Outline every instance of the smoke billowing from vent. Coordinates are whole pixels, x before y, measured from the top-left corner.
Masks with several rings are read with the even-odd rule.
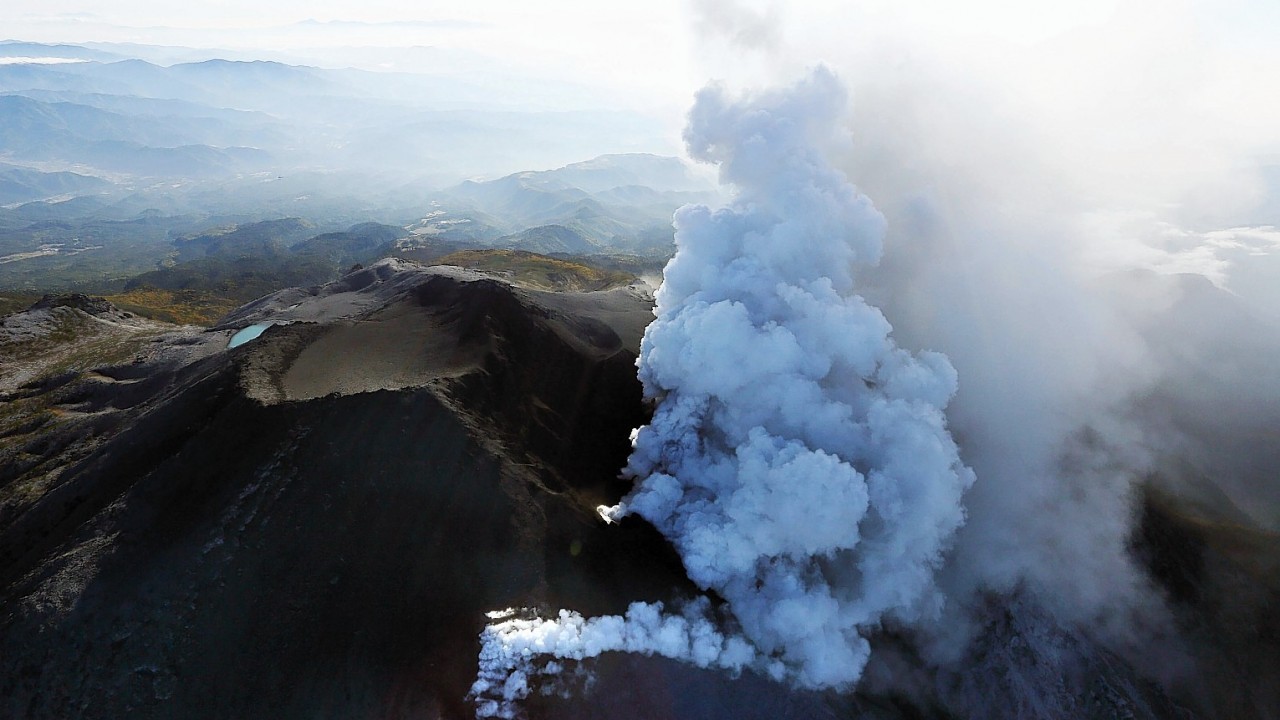
[[[839,132],[845,94],[833,74],[821,68],[792,88],[736,99],[715,86],[699,93],[685,136],[692,157],[720,165],[721,179],[737,191],[728,208],[685,207],[675,217],[677,250],[657,295],[656,318],[644,335],[639,366],[647,397],[658,402],[653,422],[638,431],[627,471],[638,484],[618,507],[601,509],[608,519],[635,514],[651,522],[675,545],[693,582],[725,599],[724,612],[739,632],[716,632],[702,604],[662,618],[652,606],[634,606],[625,618],[512,620],[486,631],[476,694],[482,715],[510,715],[510,701],[524,696],[528,672],[548,672],[528,659],[534,655],[579,659],[610,650],[655,653],[709,667],[748,668],[810,688],[847,687],[858,680],[871,650],[864,634],[889,619],[909,624],[937,616],[943,601],[932,579],[952,536],[965,520],[960,499],[973,480],[946,428],[943,410],[956,390],[957,375],[945,357],[935,353],[911,354],[895,346],[885,317],[856,293],[854,271],[878,262],[886,223],[874,205],[823,159],[831,145],[846,142]]]
[[[665,613],[662,603],[632,603],[625,616],[608,616],[585,619],[576,612],[561,610],[556,619],[545,619],[532,615],[521,618],[515,609],[490,614],[496,621],[483,632],[479,675],[471,690],[477,701],[477,717],[516,717],[517,703],[530,695],[532,677],[560,676],[566,669],[560,660],[581,661],[608,652],[626,652],[666,657],[690,663],[702,668],[714,668],[737,672],[758,662],[757,652],[750,642],[737,635],[726,635],[709,617],[709,603],[703,599],[689,604],[681,614]]]
[[[657,317],[643,340],[639,372],[648,396],[659,401],[652,424],[640,430],[628,469],[640,482],[612,515],[640,514],[672,539],[695,583],[720,594],[762,655],[780,659],[786,675],[809,687],[845,686],[857,679],[870,651],[862,633],[887,614],[910,622],[938,611],[932,576],[951,535],[964,521],[960,497],[972,481],[945,427],[942,410],[956,389],[956,374],[943,356],[925,352],[916,358],[895,346],[885,317],[855,293],[853,269],[879,260],[884,221],[873,205],[824,161],[823,149],[835,141],[845,95],[833,75],[821,69],[794,88],[736,101],[713,88],[700,94],[685,137],[694,158],[720,164],[722,180],[738,188],[737,200],[726,210],[686,207],[676,217],[678,247],[657,297]]]

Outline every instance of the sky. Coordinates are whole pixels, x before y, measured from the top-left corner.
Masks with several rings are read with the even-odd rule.
[[[531,74],[574,79],[604,91],[615,91],[664,108],[689,105],[692,93],[711,75],[735,75],[735,70],[752,69],[767,53],[743,63],[743,48],[783,51],[814,61],[806,51],[878,37],[961,38],[967,43],[1042,43],[1085,26],[1103,24],[1120,9],[1120,0],[1080,0],[1074,3],[981,0],[959,3],[937,0],[848,2],[819,0],[798,3],[752,0],[667,0],[612,2],[576,0],[530,3],[514,0],[450,1],[414,4],[390,0],[284,0],[272,3],[232,0],[192,4],[153,0],[117,0],[109,4],[84,0],[8,0],[0,10],[0,25],[10,37],[42,41],[114,41],[263,51],[340,46],[425,46],[474,53],[510,63]],[[1213,16],[1242,34],[1258,27],[1255,8],[1266,8],[1263,2]]]
[[[7,0],[0,9],[0,26],[8,37],[40,41],[114,41],[266,51],[344,46],[425,46],[493,58],[532,75],[570,79],[618,97],[670,111],[687,109],[692,93],[711,77],[763,77],[779,66],[794,76],[793,65],[808,65],[847,53],[854,46],[905,40],[1008,56],[1001,48],[1045,46],[1072,35],[1138,19],[1156,34],[1172,18],[1188,18],[1206,41],[1238,47],[1269,47],[1280,24],[1280,4],[1266,0],[1225,0],[1221,2],[1126,0],[1081,0],[1074,2],[976,0],[960,3],[943,0],[813,0],[785,3],[774,0],[667,0],[608,2],[565,0],[534,3],[506,0],[406,3],[395,0],[283,0],[271,3],[236,0],[179,4],[160,0]],[[796,62],[777,62],[784,55]]]
[[[662,105],[665,111],[679,113],[700,81],[693,76],[690,55],[692,30],[681,1],[606,3],[572,0],[549,3],[497,2],[437,2],[417,4],[383,0],[257,3],[241,0],[193,5],[145,0],[123,0],[109,5],[72,0],[41,2],[17,0],[0,8],[0,25],[9,36],[42,41],[114,41],[263,51],[296,50],[343,46],[430,47],[452,52],[446,56],[455,63],[482,57],[503,63],[533,77],[552,77],[583,83],[622,101]],[[392,62],[383,62],[386,70],[441,70]]]

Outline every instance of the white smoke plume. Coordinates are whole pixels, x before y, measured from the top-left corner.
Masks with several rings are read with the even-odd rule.
[[[662,401],[652,426],[640,433],[631,467],[640,484],[617,512],[643,516],[663,529],[684,555],[692,577],[721,596],[758,653],[752,669],[772,660],[800,683],[821,676],[819,626],[857,610],[882,620],[927,620],[943,589],[943,621],[913,623],[909,670],[896,674],[886,645],[863,682],[886,673],[895,689],[926,658],[961,673],[986,615],[1007,613],[1027,632],[1080,638],[1072,654],[1116,650],[1143,673],[1161,674],[1177,664],[1161,636],[1170,631],[1167,603],[1131,551],[1145,482],[1184,493],[1213,517],[1280,528],[1280,493],[1274,484],[1280,386],[1272,380],[1280,330],[1256,318],[1274,318],[1280,253],[1265,239],[1280,207],[1280,102],[1274,92],[1276,10],[1266,4],[1089,0],[1081,5],[909,2],[791,4],[783,7],[768,43],[751,55],[742,43],[701,42],[702,52],[724,51],[707,72],[747,86],[821,61],[836,66],[856,101],[846,116],[857,143],[844,143],[817,118],[832,117],[818,76],[796,89],[734,103],[723,90],[705,92],[691,120],[691,152],[723,165],[725,180],[739,187],[738,202],[726,211],[686,210],[680,217],[681,258],[670,267],[642,370],[647,390]],[[884,312],[901,346],[944,351],[962,380],[947,408],[949,426],[980,481],[963,496],[967,515],[950,541],[944,520],[958,506],[912,499],[923,512],[893,526],[878,516],[874,462],[832,451],[823,430],[870,423],[870,401],[894,390],[878,381],[846,391],[852,415],[829,420],[837,388],[805,397],[807,375],[780,370],[803,356],[821,372],[837,339],[870,352],[858,331],[824,332],[816,351],[794,331],[791,274],[829,275],[842,304],[854,291]],[[769,464],[788,443],[790,438],[867,478],[867,516],[850,522],[858,543],[825,556],[824,514],[783,523],[795,490],[763,501]],[[849,175],[887,218],[882,262],[870,211],[857,220],[827,199],[828,163]],[[917,570],[919,583],[881,582],[874,589],[908,590],[894,602],[859,596],[876,558],[894,558],[880,569]],[[851,245],[771,242],[824,224],[859,228]],[[791,609],[779,597],[828,602],[831,612],[795,612],[814,625],[780,622]],[[805,578],[789,597],[769,585],[774,566]],[[1215,283],[1121,272],[1131,268],[1203,273]],[[951,371],[924,353],[916,362],[933,381]],[[983,717],[1001,714],[960,699],[955,713]],[[927,558],[933,545],[951,548],[937,572]],[[839,640],[858,657],[857,621]],[[1047,683],[1019,689],[1036,701]],[[736,341],[753,346],[750,352],[721,352]],[[798,548],[816,548],[811,565]]]
[[[1148,672],[1161,673],[1172,664],[1159,636],[1169,632],[1169,607],[1133,549],[1145,488],[1173,489],[1215,519],[1280,528],[1280,491],[1274,481],[1280,386],[1271,381],[1280,335],[1273,323],[1280,253],[1266,238],[1280,208],[1280,102],[1272,89],[1280,53],[1270,38],[1280,17],[1274,4],[1090,0],[1078,4],[897,2],[790,4],[782,14],[778,42],[754,59],[728,51],[708,70],[732,83],[760,83],[761,67],[782,77],[819,60],[836,67],[855,100],[848,118],[858,141],[827,156],[871,197],[888,220],[884,260],[856,277],[863,295],[886,314],[901,345],[945,352],[963,382],[948,408],[949,426],[980,480],[965,497],[967,519],[937,580],[956,613],[927,631],[942,634],[929,660],[950,661],[969,649],[970,619],[1004,606],[985,600],[1018,594],[1039,620],[1082,633]],[[1132,269],[1203,273],[1213,284],[1193,276],[1164,277]]]
[[[653,321],[643,338],[639,368],[647,397],[658,402],[652,423],[638,431],[627,471],[638,483],[618,507],[601,509],[608,519],[638,514],[660,530],[675,545],[693,582],[718,595],[741,634],[716,644],[695,642],[713,630],[703,614],[659,618],[650,606],[634,606],[626,618],[585,619],[568,612],[556,620],[507,621],[486,631],[476,694],[482,714],[505,716],[526,690],[532,655],[579,659],[610,650],[656,653],[710,667],[747,668],[810,688],[848,688],[858,680],[871,652],[866,635],[887,620],[910,624],[938,616],[943,600],[932,580],[953,535],[965,520],[960,498],[974,481],[947,429],[943,410],[956,390],[957,375],[943,355],[927,352],[914,356],[896,346],[884,316],[856,292],[854,269],[878,263],[886,224],[874,205],[825,160],[827,149],[848,141],[839,132],[846,95],[833,74],[821,68],[793,87],[737,99],[715,86],[699,93],[685,136],[692,157],[720,165],[721,179],[737,191],[728,208],[684,207],[675,216],[677,253],[665,270]]]
[[[672,539],[695,583],[719,593],[763,655],[782,659],[788,675],[807,687],[845,686],[857,679],[870,649],[862,634],[887,614],[912,622],[939,609],[931,577],[951,536],[964,520],[960,497],[973,481],[946,429],[942,410],[956,389],[956,374],[943,356],[927,352],[915,357],[895,346],[885,317],[855,292],[853,269],[878,262],[885,222],[869,201],[824,160],[823,150],[835,141],[845,95],[833,74],[821,69],[794,87],[737,101],[714,89],[700,93],[685,134],[691,156],[720,165],[722,180],[738,188],[737,199],[727,210],[686,207],[676,217],[678,252],[665,271],[654,320],[641,344],[640,375],[648,396],[659,401],[652,423],[639,431],[628,470],[640,483],[611,515],[639,514]]]
[[[495,622],[483,632],[479,674],[470,691],[477,701],[477,717],[515,718],[518,714],[518,702],[530,696],[532,678],[556,677],[567,671],[561,660],[580,661],[608,652],[625,652],[666,657],[687,662],[702,668],[717,668],[736,673],[758,661],[755,648],[740,636],[724,634],[709,618],[709,604],[705,598],[689,604],[681,615],[665,613],[662,603],[633,603],[624,616],[608,616],[585,619],[576,612],[562,609],[554,620],[512,610],[490,613]]]

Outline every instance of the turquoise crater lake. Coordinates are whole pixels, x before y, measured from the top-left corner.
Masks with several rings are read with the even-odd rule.
[[[246,327],[235,333],[231,338],[228,344],[228,349],[235,348],[259,337],[264,331],[275,323],[258,323]]]

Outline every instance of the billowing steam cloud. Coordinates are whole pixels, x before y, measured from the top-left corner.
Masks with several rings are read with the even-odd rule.
[[[787,673],[806,686],[841,686],[856,680],[869,650],[859,632],[889,613],[910,621],[938,610],[931,577],[949,537],[963,522],[960,497],[972,480],[946,430],[942,409],[956,389],[956,375],[945,358],[932,352],[913,357],[893,344],[886,319],[854,292],[853,268],[879,260],[884,222],[874,206],[823,160],[845,100],[834,76],[821,70],[794,88],[737,102],[712,89],[699,95],[686,136],[693,157],[720,164],[722,179],[739,189],[735,205],[719,212],[692,206],[677,213],[678,253],[665,272],[654,321],[643,339],[640,374],[648,395],[660,401],[652,424],[640,430],[628,471],[642,480],[612,515],[638,514],[657,526],[676,545],[694,582],[721,595],[763,655],[782,659]]]
[[[512,701],[528,695],[528,673],[559,670],[536,656],[579,659],[614,650],[660,654],[708,667],[747,668],[809,687],[848,687],[858,679],[871,651],[864,634],[887,620],[910,623],[937,616],[943,601],[932,579],[953,534],[965,521],[960,499],[973,480],[946,428],[943,410],[956,390],[956,373],[943,355],[926,352],[915,356],[895,346],[886,318],[856,292],[854,269],[879,262],[885,223],[878,210],[824,159],[826,150],[843,140],[837,130],[846,99],[834,75],[820,68],[794,87],[736,100],[715,86],[699,93],[685,137],[691,156],[720,165],[722,181],[737,189],[729,208],[685,207],[675,215],[677,254],[666,268],[654,320],[641,343],[640,375],[647,396],[658,403],[652,424],[639,430],[627,471],[638,484],[618,507],[601,509],[608,519],[637,514],[656,526],[677,547],[692,581],[722,597],[734,632],[717,631],[704,604],[694,604],[679,616],[662,615],[656,606],[634,605],[626,617],[506,620],[486,631],[476,694],[482,715],[510,716]]]

